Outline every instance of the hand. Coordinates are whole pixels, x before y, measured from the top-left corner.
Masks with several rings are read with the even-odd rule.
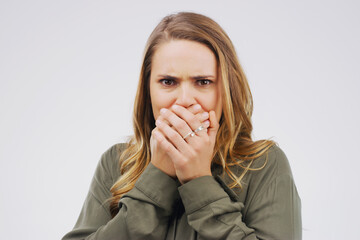
[[[198,177],[209,175],[211,176],[211,164],[216,138],[216,136],[219,126],[214,110],[208,114],[206,112],[202,113],[204,118],[206,115],[210,117],[207,121],[201,122],[195,115],[185,108],[177,105],[173,105],[170,110],[166,109],[161,109],[161,118],[157,118],[156,125],[158,130],[154,136],[158,143],[158,147],[162,149],[169,156],[173,163],[176,175],[181,183],[184,183]],[[182,138],[202,125],[205,129],[199,131],[193,136],[189,136],[185,139]]]
[[[176,174],[173,162],[172,161],[166,152],[159,146],[159,142],[156,140],[159,138],[153,137],[160,134],[159,128],[155,127],[152,132],[151,138],[150,139],[151,161],[153,165],[171,177],[176,178]],[[190,112],[201,122],[208,120],[208,116],[203,116],[201,106],[197,104],[197,105],[191,107],[187,109]],[[172,127],[172,125],[165,119],[160,115],[157,120],[164,122],[169,126]]]

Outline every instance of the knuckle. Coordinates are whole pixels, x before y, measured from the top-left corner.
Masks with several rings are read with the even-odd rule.
[[[201,121],[206,121],[204,120],[209,119],[207,118],[201,114],[196,114],[198,115],[195,115],[197,120],[203,122]]]
[[[190,119],[190,123],[192,126],[196,126],[200,125],[200,123],[198,119],[194,116]]]
[[[181,120],[183,121],[179,121],[176,125],[177,128],[181,129],[185,129],[187,127],[187,123],[186,125],[185,121]]]
[[[193,149],[195,154],[196,154],[200,153],[204,151],[204,149],[208,149],[209,146],[211,146],[211,141],[206,137],[204,138],[202,138],[200,142],[199,140],[198,143],[192,145],[192,149]]]
[[[170,118],[171,117],[173,113],[171,111],[167,110],[167,112],[166,110],[163,116],[166,118]]]
[[[185,158],[181,159],[183,160],[177,162],[177,168],[181,170],[185,169],[188,162],[189,161]]]
[[[190,159],[196,159],[198,156],[197,152],[199,151],[192,151],[190,154]]]
[[[164,139],[162,138],[158,139],[157,141],[160,145],[161,147],[163,145]]]
[[[199,151],[203,148],[199,147],[201,146],[197,144],[193,146],[194,151],[197,152],[201,152]],[[195,155],[195,153],[193,152],[189,153],[192,155]]]
[[[169,139],[173,139],[176,138],[178,134],[176,132],[172,131],[171,130],[168,134],[168,136],[171,138]]]
[[[157,127],[156,127],[151,131],[151,135],[152,134],[157,131]]]
[[[165,144],[164,142],[163,147],[163,149],[167,152],[171,151],[170,150],[170,145],[169,144]]]

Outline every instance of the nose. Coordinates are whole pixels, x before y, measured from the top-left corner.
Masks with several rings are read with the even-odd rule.
[[[188,83],[183,83],[185,84],[181,84],[181,85],[178,89],[177,98],[175,104],[182,106],[186,108],[196,104],[196,92],[194,88]]]

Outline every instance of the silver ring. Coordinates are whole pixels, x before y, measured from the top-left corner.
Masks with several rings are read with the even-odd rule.
[[[195,132],[193,131],[190,132],[183,137],[184,141],[187,137],[191,136],[191,137],[195,136]]]
[[[196,133],[204,129],[204,128],[201,124],[201,126],[194,130],[194,133]]]

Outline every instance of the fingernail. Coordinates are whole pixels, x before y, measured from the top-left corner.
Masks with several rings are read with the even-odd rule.
[[[200,110],[201,108],[202,107],[198,104],[197,103],[194,107],[195,110]]]
[[[163,107],[160,111],[161,114],[164,114],[167,110],[164,108]]]
[[[203,125],[204,123],[204,127],[206,127],[206,128],[210,126],[210,124],[209,120],[205,120],[207,121],[204,121]]]
[[[207,112],[203,112],[202,115],[203,118],[208,118],[209,117],[209,113]]]
[[[175,110],[179,108],[179,106],[178,105],[174,105],[171,107]]]

